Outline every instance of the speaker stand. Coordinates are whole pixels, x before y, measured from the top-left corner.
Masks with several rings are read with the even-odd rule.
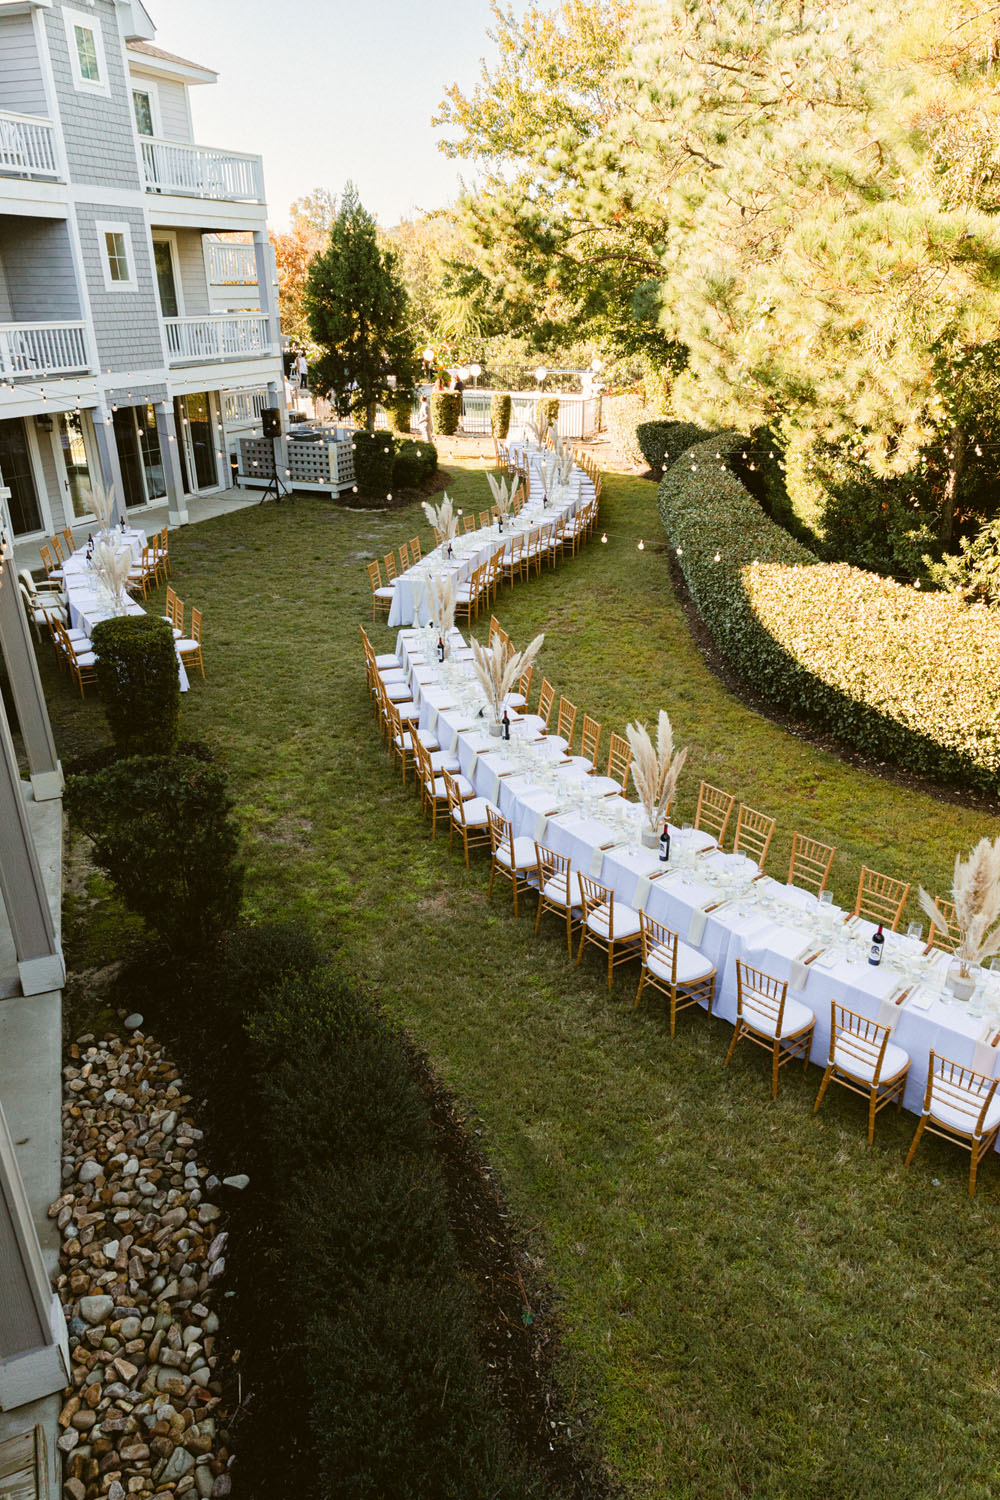
[[[279,504],[287,495],[294,503],[294,495],[290,486],[284,488],[278,474],[277,451],[277,438],[272,435],[271,440],[273,473],[264,491],[259,504],[263,505],[268,498],[272,498]]]

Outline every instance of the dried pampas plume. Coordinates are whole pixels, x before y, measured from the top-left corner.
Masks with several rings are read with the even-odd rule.
[[[127,586],[133,563],[131,552],[126,548],[117,548],[113,542],[102,540],[96,544],[93,556],[93,568],[99,579],[114,600],[116,607],[123,607],[127,602]]]
[[[517,681],[534,661],[544,641],[544,634],[540,634],[521,652],[516,651],[510,643],[501,637],[495,637],[491,646],[483,647],[474,637],[470,638],[475,674],[487,697],[495,722],[500,722],[507,696]]]
[[[456,536],[458,519],[452,500],[445,491],[443,499],[439,507],[435,507],[428,502],[422,502],[422,507],[425,515],[441,542],[451,540]]]
[[[947,933],[957,928],[959,939],[955,952],[961,963],[963,976],[968,976],[968,964],[981,962],[1000,951],[1000,834],[992,841],[984,837],[966,857],[956,855],[952,891],[955,913],[951,922],[923,886],[918,890],[921,907],[939,930]]]
[[[652,830],[658,830],[665,820],[675,792],[677,781],[687,757],[686,747],[674,754],[673,733],[668,714],[662,709],[658,715],[657,742],[655,750],[645,725],[627,724],[626,734],[633,753],[631,772],[636,789]]]
[[[498,481],[491,472],[487,472],[487,477],[496,506],[502,517],[507,518],[515,509],[515,503],[519,493],[519,481],[511,485],[509,493],[506,478],[502,478]]]
[[[96,478],[93,483],[92,500],[93,509],[99,523],[99,529],[105,533],[110,533],[114,508],[114,498],[112,493],[104,488]]]
[[[437,623],[439,638],[443,640],[445,648],[445,657],[449,655],[449,637],[454,625],[456,602],[456,585],[452,573],[435,573],[430,576],[429,586],[434,608],[434,618]]]

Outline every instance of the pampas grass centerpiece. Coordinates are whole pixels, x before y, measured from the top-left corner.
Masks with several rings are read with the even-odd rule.
[[[131,552],[126,548],[117,548],[111,539],[103,539],[95,545],[93,557],[93,569],[101,585],[106,589],[116,613],[122,614],[127,610],[128,600],[127,587],[133,563]]]
[[[679,776],[687,757],[687,747],[675,752],[672,727],[667,711],[661,710],[658,717],[656,749],[644,724],[627,724],[626,733],[633,755],[631,774],[642,806],[648,821],[648,832],[643,835],[643,842],[650,846],[655,843],[662,825],[666,820]]]
[[[490,732],[499,735],[506,698],[519,678],[534,661],[544,641],[544,634],[539,634],[524,651],[517,652],[509,642],[498,636],[490,646],[484,647],[473,637],[469,637],[475,675],[485,694],[493,716]]]
[[[437,535],[440,542],[453,540],[457,532],[458,524],[458,517],[452,500],[446,491],[440,506],[436,507],[426,501],[422,502],[422,508],[427,519]]]
[[[993,841],[984,836],[966,858],[956,855],[952,891],[955,915],[951,924],[934,899],[922,886],[919,890],[920,905],[937,928],[947,933],[953,925],[961,934],[954,953],[959,962],[959,975],[962,982],[972,982],[971,967],[1000,952],[1000,834]]]
[[[456,600],[456,583],[452,573],[434,572],[429,579],[429,587],[439,639],[443,641],[446,660],[450,653],[449,637],[454,627]]]
[[[514,511],[516,499],[519,493],[519,481],[511,485],[509,493],[506,478],[501,478],[498,482],[492,473],[487,472],[487,477],[495,503],[502,519],[508,519]]]

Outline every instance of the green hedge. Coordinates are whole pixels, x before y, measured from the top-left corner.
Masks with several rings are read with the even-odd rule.
[[[433,444],[417,440],[405,439],[399,443],[394,459],[392,471],[392,484],[394,492],[420,486],[436,472],[438,460],[437,450]]]
[[[448,436],[457,432],[462,410],[462,394],[457,392],[436,391],[431,394],[430,400],[433,430],[437,434]]]
[[[700,439],[708,437],[710,433],[694,424],[661,418],[639,423],[636,428],[636,440],[647,464],[657,474],[670,467],[685,450]]]
[[[403,436],[410,434],[413,400],[412,391],[398,392],[387,408],[387,414],[391,425],[394,432]]]
[[[98,684],[115,747],[119,755],[173,754],[178,742],[180,699],[178,665],[169,622],[155,615],[137,615],[110,619],[96,623],[92,632]]]
[[[234,933],[210,991],[220,1047],[241,1078],[241,1117],[232,1122],[243,1162],[262,1202],[267,1245],[255,1247],[267,1266],[258,1283],[265,1323],[273,1319],[279,1334],[277,1349],[253,1350],[274,1385],[288,1378],[302,1391],[301,1414],[310,1442],[296,1429],[246,1434],[248,1470],[266,1494],[269,1467],[279,1471],[283,1494],[307,1494],[321,1500],[370,1494],[384,1500],[483,1497],[524,1500],[547,1493],[507,1435],[477,1344],[478,1316],[474,1295],[463,1273],[450,1224],[447,1188],[437,1155],[427,1106],[402,1035],[351,981],[328,965],[307,932],[285,922]]]
[[[496,392],[491,396],[490,407],[490,418],[492,435],[499,440],[505,440],[508,435],[510,424],[512,408],[511,396],[507,393]]]
[[[752,688],[778,705],[815,722],[865,754],[941,779],[959,780],[995,792],[1000,765],[1000,622],[989,611],[970,608],[949,595],[925,593],[843,564],[824,564],[769,519],[732,472],[728,464],[746,439],[729,432],[693,446],[667,471],[657,491],[660,516],[681,564],[691,595],[722,653]]]
[[[542,396],[536,401],[535,416],[535,423],[544,439],[550,426],[555,427],[558,421],[559,407],[559,398],[550,396]]]
[[[363,497],[375,499],[385,499],[392,493],[393,469],[396,441],[390,433],[379,431],[371,434],[357,429],[354,434],[355,476],[359,494]]]

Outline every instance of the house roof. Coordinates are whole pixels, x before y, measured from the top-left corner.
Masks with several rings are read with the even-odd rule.
[[[215,71],[195,62],[164,50],[147,41],[139,40],[130,40],[127,45],[128,51],[148,58],[153,62],[161,62],[209,76],[213,79],[218,76]]]

